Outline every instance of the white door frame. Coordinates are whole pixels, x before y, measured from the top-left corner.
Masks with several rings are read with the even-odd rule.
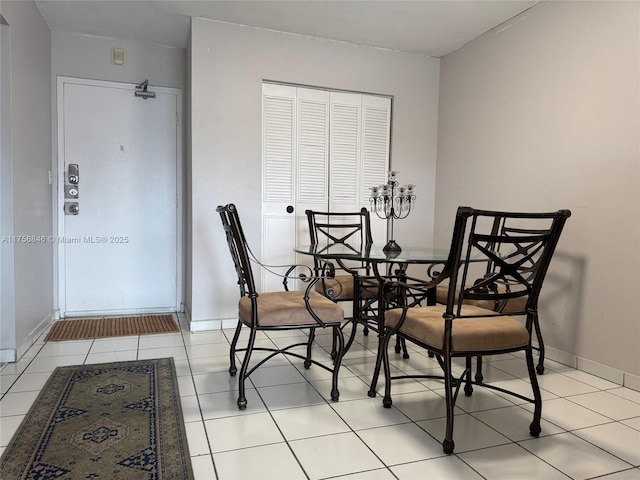
[[[56,225],[56,236],[53,240],[54,258],[58,260],[54,270],[58,272],[57,279],[58,284],[57,293],[58,318],[66,312],[65,288],[66,284],[65,249],[58,246],[65,235],[65,217],[63,209],[64,201],[65,158],[64,153],[64,85],[69,83],[87,86],[112,87],[131,89],[132,97],[136,84],[120,82],[94,80],[74,77],[57,76],[57,173],[54,188],[54,206],[56,210],[54,214],[54,225]],[[177,97],[177,111],[176,126],[177,130],[176,149],[176,273],[175,311],[181,311],[183,284],[183,168],[184,162],[182,144],[182,90],[178,88],[152,86],[152,91],[160,93],[173,94]],[[122,314],[146,313],[138,310],[131,310]],[[153,101],[140,98],[139,101]]]

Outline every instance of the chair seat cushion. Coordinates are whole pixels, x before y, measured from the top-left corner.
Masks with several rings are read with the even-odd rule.
[[[334,301],[344,301],[353,300],[354,296],[354,277],[349,274],[347,275],[337,275],[333,278],[326,278],[322,279],[315,284],[315,291]],[[377,287],[366,285],[361,286],[361,298],[372,298],[377,297]]]
[[[504,316],[482,317],[495,313],[491,310],[485,309],[471,305],[462,305],[462,315],[481,315],[477,318],[457,318],[453,320],[452,339],[452,352],[487,352],[517,348],[526,346],[529,342],[529,333],[521,322],[512,317]],[[445,311],[445,305],[434,305],[436,306],[409,308],[405,322],[400,329],[401,333],[421,342],[439,349],[443,347],[445,321],[442,317]],[[402,309],[396,308],[385,313],[386,326],[395,327],[402,316]]]
[[[306,327],[319,325],[306,308],[303,291],[284,291],[282,292],[270,292],[260,294],[257,299],[258,313],[258,326],[263,327],[275,327],[294,326]],[[325,297],[315,292],[309,292],[310,305],[313,311],[324,323],[332,325],[341,324],[344,318],[344,309]],[[252,319],[252,305],[251,300],[247,295],[239,300],[239,319],[250,326]]]
[[[507,314],[511,314],[524,312],[528,298],[528,296],[522,296],[524,297],[513,298],[506,300],[506,305],[504,301],[497,303],[491,300],[475,300],[467,299],[463,302],[468,305],[472,305],[491,310]],[[438,285],[436,288],[436,302],[442,304],[446,304],[449,286],[447,285]],[[503,287],[499,287],[498,291],[501,292],[507,291]],[[457,303],[459,293],[457,290],[455,299]]]
[[[318,281],[315,285],[315,291],[334,301],[352,300],[354,295],[354,280],[352,275],[337,275],[333,278],[324,278]]]

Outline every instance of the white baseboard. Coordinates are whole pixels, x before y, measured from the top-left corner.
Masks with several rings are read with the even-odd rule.
[[[237,327],[238,323],[238,318],[233,318],[235,319],[227,319],[223,320],[222,328],[225,329],[234,329]]]
[[[18,359],[22,358],[27,351],[40,337],[43,333],[56,319],[56,311],[51,311],[34,329],[23,341],[17,348],[16,358]]]
[[[238,318],[232,318],[228,319],[207,320],[191,321],[189,323],[189,327],[191,332],[200,332],[210,330],[231,329],[235,329],[238,322]]]
[[[546,358],[569,366],[604,379],[622,386],[632,389],[636,391],[640,391],[640,376],[636,375],[578,356],[550,347],[546,347]]]
[[[552,347],[545,346],[545,357],[556,362],[575,368],[577,368],[578,357],[576,355],[570,354],[561,350],[556,349]]]
[[[577,358],[577,369],[583,371],[620,385],[624,385],[624,372],[620,370],[580,357]]]
[[[191,320],[189,323],[189,328],[191,332],[198,332],[214,330],[219,330],[223,328],[223,320],[205,320],[195,321]]]
[[[3,349],[1,350],[0,351],[0,363],[11,363],[16,362],[16,350],[14,349]]]
[[[632,389],[636,391],[640,391],[640,376],[625,372],[624,375],[624,381],[623,385],[628,388]]]

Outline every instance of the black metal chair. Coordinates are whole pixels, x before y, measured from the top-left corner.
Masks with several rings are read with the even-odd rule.
[[[524,311],[528,297],[526,296],[499,301],[475,300],[466,299],[465,303],[507,314],[514,315]],[[537,346],[531,347],[539,352],[538,363],[536,367],[537,373],[542,375],[544,371],[545,348],[538,316],[534,317],[534,326],[537,342]],[[494,235],[500,232],[505,235],[526,233],[526,230],[519,228],[514,228],[506,224],[506,218],[497,216],[494,220],[491,232]],[[443,304],[447,303],[448,285],[438,285],[436,288],[436,302]],[[490,278],[494,273],[496,263],[492,261],[487,261],[487,265],[483,277],[476,279],[475,282],[482,282],[484,278]],[[508,291],[510,287],[503,282],[497,282],[492,286],[502,292]],[[478,356],[478,362],[476,376],[481,381],[483,377],[482,372],[482,359]],[[534,274],[532,272],[523,270],[522,274],[529,275]],[[531,233],[535,233],[534,229]]]
[[[323,246],[336,244],[361,246],[373,244],[369,213],[366,208],[362,208],[359,212],[343,213],[306,210],[311,244]],[[370,274],[368,265],[362,262],[353,262],[348,266],[343,265],[341,269],[344,273],[339,273],[332,279],[324,279],[317,283],[315,287],[316,291],[336,302],[345,301],[353,301],[354,295],[354,273]],[[314,256],[314,271],[320,275],[326,267],[326,263]]]
[[[432,281],[421,283],[389,282],[384,289],[391,288],[405,297],[412,291],[423,292],[438,285],[445,280],[449,281],[446,304],[442,305],[396,308],[386,312],[384,346],[379,354],[385,370],[385,390],[383,404],[387,408],[392,405],[391,392],[392,381],[399,378],[435,378],[427,375],[408,375],[391,377],[387,350],[389,339],[395,334],[435,354],[443,369],[446,400],[446,430],[442,448],[449,455],[454,449],[453,431],[455,403],[460,386],[464,384],[465,395],[472,395],[474,384],[510,394],[534,404],[533,420],[529,427],[531,436],[539,436],[542,404],[533,358],[532,336],[538,316],[538,299],[547,270],[566,220],[572,214],[567,210],[545,213],[513,213],[477,210],[467,207],[460,207],[457,212],[449,257],[441,273]],[[471,379],[471,358],[506,353],[524,351],[533,394],[531,398],[485,383],[482,378]],[[451,359],[455,357],[465,357],[465,368],[460,378],[453,378]],[[504,302],[514,306],[511,315],[526,315],[524,324],[498,308],[488,308]],[[478,267],[483,260],[492,264],[490,272],[474,282],[468,280],[478,277]],[[492,230],[494,223],[509,221],[513,226],[507,229]]]
[[[352,316],[344,326],[351,323],[352,327],[345,349],[346,352],[352,344],[359,324],[363,326],[363,334],[368,335],[369,328],[378,333],[379,280],[371,275],[371,268],[368,263],[360,261],[340,261],[338,266],[325,262],[314,256],[314,273],[322,279],[315,286],[316,291],[335,302],[352,302]],[[357,212],[325,212],[306,210],[311,244],[322,247],[339,244],[358,249],[365,248],[373,243],[369,211],[365,207]],[[400,344],[406,359],[408,355],[405,343],[397,343],[396,352],[400,353]],[[327,278],[324,272],[330,267],[338,273],[331,278]]]
[[[339,400],[338,375],[344,351],[344,339],[341,328],[344,318],[344,310],[330,300],[314,291],[313,287],[318,280],[309,275],[305,277],[309,284],[305,291],[288,291],[284,280],[285,291],[258,293],[256,289],[251,264],[252,259],[235,205],[229,204],[225,206],[220,206],[215,210],[220,214],[227,241],[238,278],[240,297],[238,308],[238,322],[230,349],[230,375],[235,376],[237,372],[236,361],[236,353],[244,351],[238,382],[239,392],[237,404],[240,409],[246,409],[245,381],[255,370],[277,354],[283,354],[303,359],[305,369],[314,364],[332,373],[332,383],[331,398],[335,401]],[[260,331],[294,330],[305,329],[309,331],[308,342],[296,343],[281,348],[255,347],[256,334]],[[312,359],[311,352],[316,328],[331,328],[337,343],[336,352],[332,368]],[[249,328],[249,338],[246,348],[237,348],[238,340],[243,326]],[[268,355],[250,367],[251,356],[253,351],[267,351]],[[304,356],[292,350],[306,345],[306,355]]]

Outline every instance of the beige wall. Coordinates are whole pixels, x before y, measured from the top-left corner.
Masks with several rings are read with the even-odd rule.
[[[186,50],[148,43],[119,39],[59,31],[52,31],[52,71],[54,86],[58,75],[109,81],[138,84],[148,78],[150,86],[170,87],[183,89],[185,85],[186,67]],[[111,64],[110,52],[113,47],[124,48],[126,57],[126,65],[120,66]]]
[[[51,38],[50,31],[33,1],[2,1],[0,12],[9,25],[11,34],[11,126],[13,201],[13,235],[48,237],[52,235],[52,188],[48,181],[51,168]],[[3,335],[0,350],[27,348],[35,337],[34,332],[38,326],[52,319],[53,307],[53,249],[51,243],[45,241],[36,243],[15,243],[13,251],[14,270],[15,318],[1,318],[1,330],[12,331],[11,323],[15,324],[15,336],[8,341]]]
[[[195,18],[192,22],[191,51],[191,173],[192,177],[191,212],[192,236],[190,246],[192,250],[191,295],[187,302],[194,322],[237,318],[238,287],[219,219],[215,211],[216,205],[233,202],[238,205],[248,239],[256,252],[260,252],[261,198],[262,173],[261,158],[261,84],[263,79],[284,82],[389,95],[394,96],[391,164],[401,172],[401,181],[419,184],[419,199],[413,222],[401,221],[396,224],[396,239],[430,242],[432,237],[439,63],[437,59],[264,30],[221,23]]]
[[[640,375],[640,155],[639,2],[544,2],[442,59],[436,189],[436,243],[449,237],[456,206],[464,204],[481,208],[528,210],[572,209],[573,214],[567,224],[541,298],[541,322],[547,345],[578,357],[578,363],[596,368],[601,365]]]

